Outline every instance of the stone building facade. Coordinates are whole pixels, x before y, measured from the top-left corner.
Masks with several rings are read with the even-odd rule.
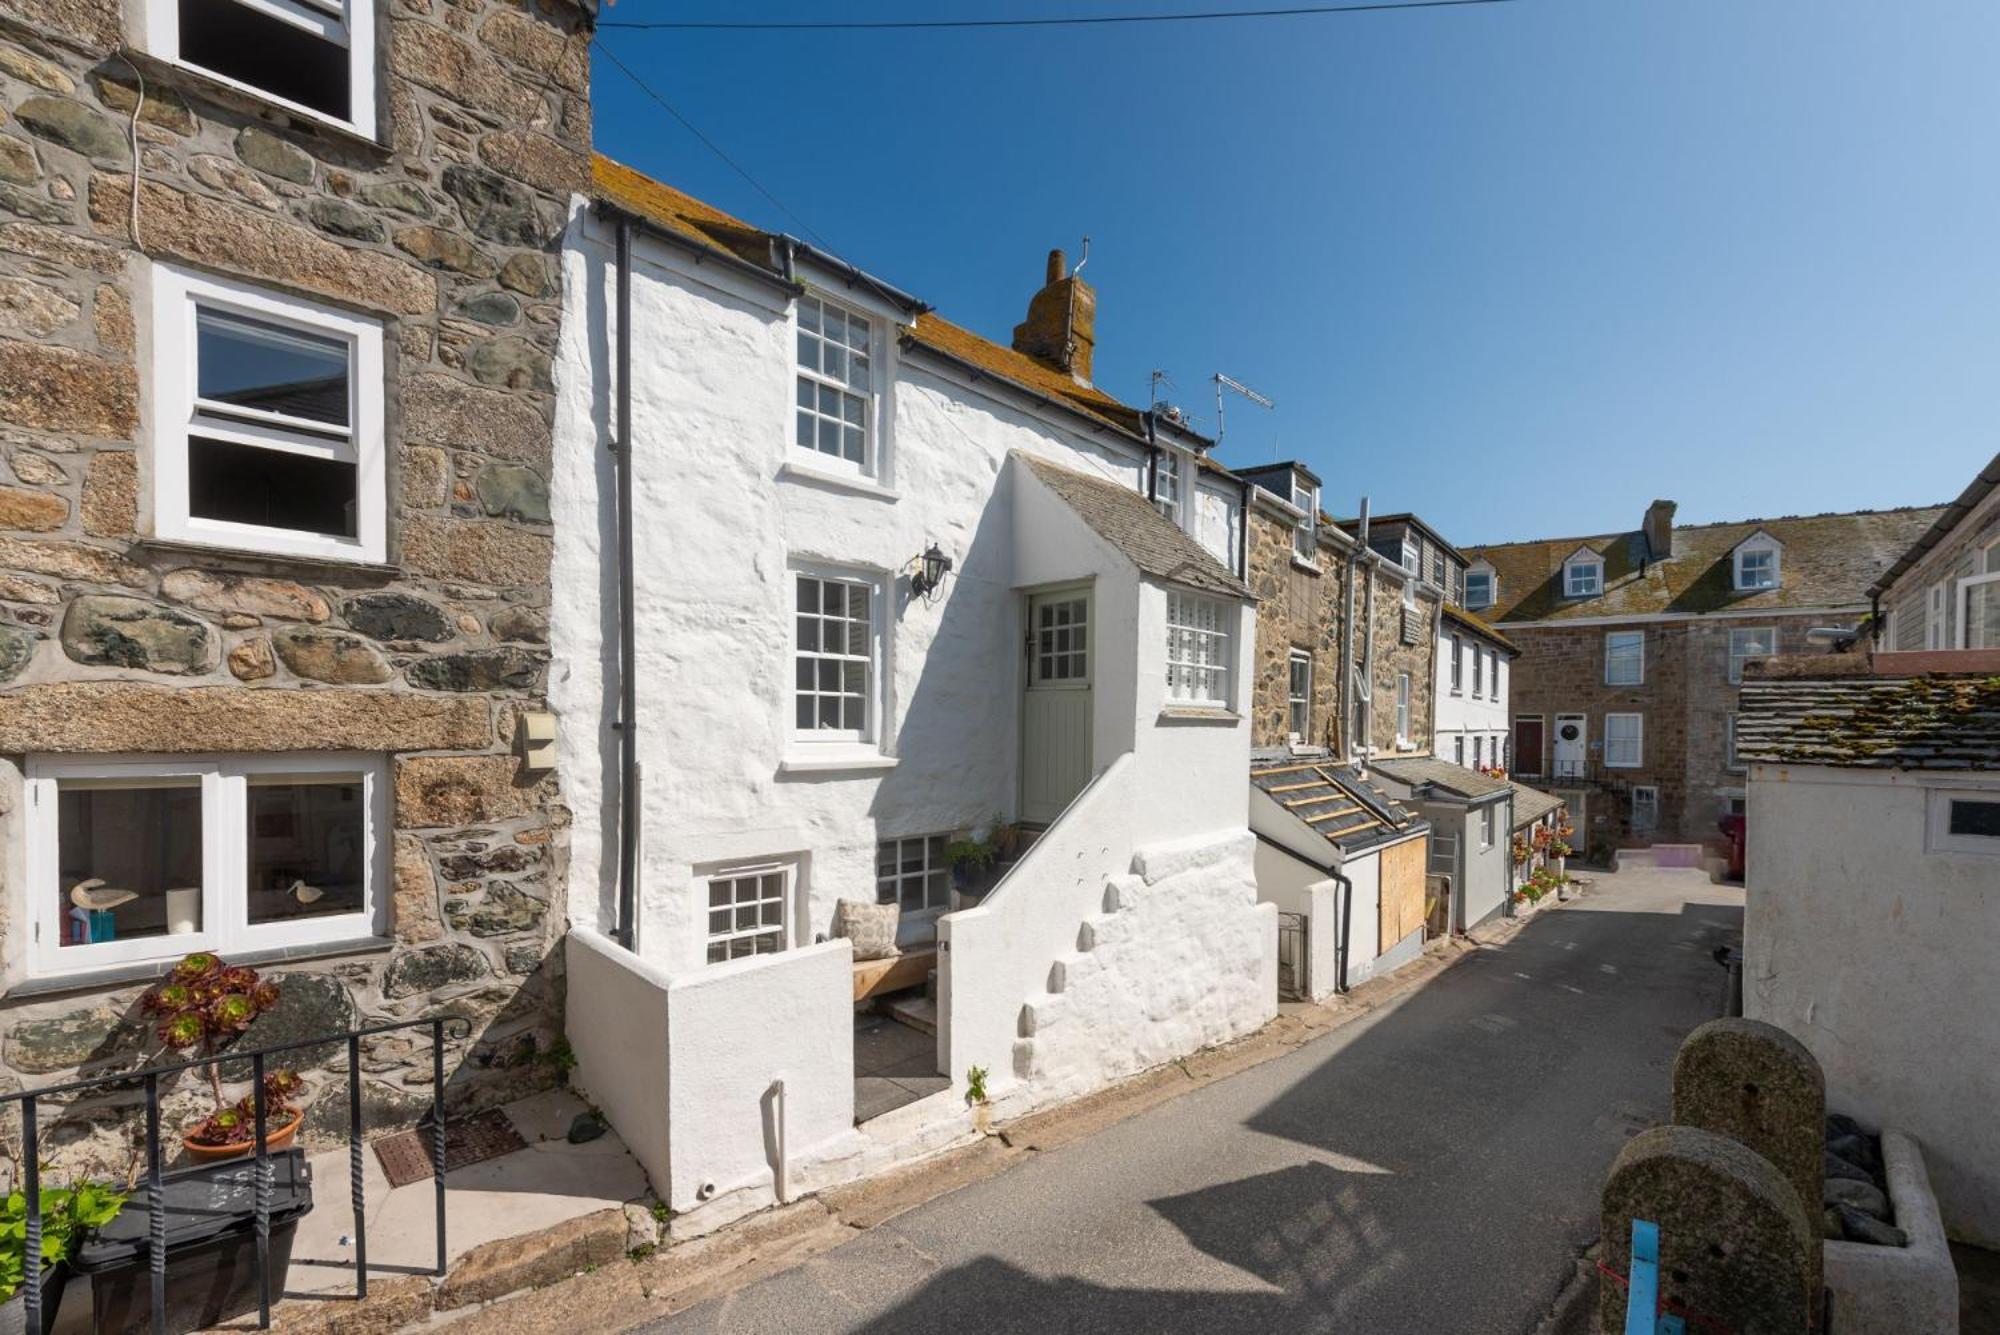
[[[588,188],[590,13],[568,0],[358,0],[304,56],[250,27],[207,33],[187,9],[171,33],[161,7],[107,0],[0,0],[0,451],[0,878],[1,1082],[8,1088],[133,1067],[158,1048],[136,999],[189,943],[259,967],[283,992],[242,1041],[260,1045],[364,1023],[452,1013],[473,1027],[447,1054],[455,1103],[488,1104],[554,1082],[560,1065],[562,887],[568,818],[556,779],[518,753],[519,720],[544,709],[551,531],[547,486],[560,240],[570,192]],[[427,1105],[428,1038],[395,1034],[366,1045],[366,1107],[375,1131]],[[99,857],[137,897],[85,922],[73,883]],[[308,1131],[345,1132],[344,1079],[329,1069],[310,1078]],[[44,1115],[56,1145],[111,1134],[115,1110],[78,1106]]]
[[[1344,755],[1366,727],[1369,745],[1380,755],[1430,752],[1435,718],[1433,655],[1446,585],[1411,577],[1389,557],[1361,551],[1351,536],[1317,509],[1319,480],[1301,466],[1287,463],[1240,471],[1253,488],[1248,524],[1248,582],[1260,600],[1252,702],[1253,746],[1283,748],[1297,732],[1300,744]],[[1357,634],[1343,635],[1350,595]],[[1364,628],[1372,631],[1372,664],[1369,654]],[[1342,652],[1354,656],[1343,675]],[[1343,698],[1352,712],[1342,718]],[[1359,690],[1364,678],[1373,689]]]
[[[1561,796],[1570,808],[1579,850],[1599,858],[1615,848],[1660,842],[1723,845],[1720,818],[1745,810],[1745,775],[1732,744],[1744,663],[1769,657],[1824,653],[1829,645],[1808,640],[1809,630],[1855,626],[1867,609],[1867,585],[1937,519],[1937,509],[1913,509],[1676,526],[1672,502],[1654,502],[1640,527],[1628,533],[1500,545],[1468,552],[1495,582],[1489,617],[1520,650],[1510,683],[1511,773]],[[1560,739],[1566,726],[1579,733],[1574,742]]]

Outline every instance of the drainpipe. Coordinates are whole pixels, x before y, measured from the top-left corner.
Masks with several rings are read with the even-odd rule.
[[[1368,498],[1363,497],[1360,509],[1357,560],[1365,563],[1364,574],[1366,581],[1364,603],[1363,652],[1363,689],[1360,696],[1363,720],[1357,758],[1365,774],[1366,758],[1360,752],[1365,751],[1372,755],[1372,742],[1374,715],[1373,702],[1374,624],[1375,586],[1373,553],[1368,544],[1370,524]]]
[[[1881,619],[1880,592],[1870,592],[1870,610],[1869,629],[1871,646],[1879,646],[1883,638],[1883,628]]]
[[[628,950],[637,951],[637,856],[640,814],[640,773],[636,743],[636,630],[632,484],[633,470],[631,384],[631,270],[633,225],[623,217],[618,223],[616,300],[617,340],[615,353],[616,417],[612,447],[617,475],[616,522],[618,541],[619,655],[619,831],[616,938]]]
[[[1330,869],[1330,875],[1341,888],[1342,903],[1337,945],[1336,992],[1344,994],[1348,992],[1348,975],[1353,887],[1351,880],[1337,869]]]

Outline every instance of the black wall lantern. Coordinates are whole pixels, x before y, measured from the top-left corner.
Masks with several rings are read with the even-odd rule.
[[[913,595],[921,598],[941,587],[945,576],[953,567],[952,559],[944,555],[936,544],[932,542],[919,559],[919,568],[913,576],[911,586]]]

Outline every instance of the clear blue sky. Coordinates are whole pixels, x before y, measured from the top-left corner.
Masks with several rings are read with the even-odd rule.
[[[1089,235],[1098,306],[1097,383],[1143,406],[1157,366],[1205,426],[1214,414],[1210,374],[1224,370],[1278,400],[1272,414],[1235,402],[1220,457],[1237,465],[1298,456],[1325,477],[1328,509],[1416,510],[1460,544],[1632,528],[1653,496],[1678,499],[1683,523],[1952,499],[2000,446],[2000,8],[1993,0],[1517,0],[1488,7],[1221,23],[932,33],[601,32],[606,44],[845,257],[933,303],[946,316],[1004,342],[1040,281],[1045,251]],[[766,227],[803,231],[597,57],[596,138],[601,150]],[[1272,0],[769,0],[620,0],[605,19],[968,17],[1257,7]]]

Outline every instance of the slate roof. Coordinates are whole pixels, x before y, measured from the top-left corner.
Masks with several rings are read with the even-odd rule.
[[[782,236],[753,226],[601,154],[592,155],[593,184],[597,195],[698,245],[722,250],[739,260],[781,277]],[[927,310],[918,314],[903,340],[907,346],[927,348],[1045,397],[1089,419],[1132,435],[1143,434],[1141,411],[1094,387],[1081,385],[1067,373],[978,335]],[[1227,471],[1204,459],[1204,465],[1215,472]]]
[[[1443,616],[1447,619],[1453,621],[1511,652],[1518,654],[1520,650],[1519,646],[1491,624],[1477,615],[1446,601],[1443,608]]]
[[[1110,480],[1092,477],[1014,450],[1013,455],[1100,536],[1125,555],[1144,573],[1177,584],[1246,599],[1254,597],[1249,588],[1179,527],[1163,517],[1154,506],[1136,491]]]
[[[1737,731],[1738,755],[1746,761],[1902,770],[2000,770],[2000,675],[1892,677],[1852,676],[1746,679],[1741,690]]]
[[[1563,800],[1553,795],[1517,782],[1509,780],[1510,785],[1514,790],[1514,828],[1519,829],[1531,824],[1564,805]]]
[[[1303,823],[1347,855],[1430,827],[1414,812],[1362,777],[1352,768],[1330,760],[1287,759],[1252,763],[1251,782]]]
[[[1930,528],[1941,512],[1940,506],[1674,526],[1674,556],[1651,563],[1642,531],[1567,537],[1465,549],[1467,557],[1493,565],[1498,581],[1498,601],[1488,611],[1491,620],[1503,626],[1521,622],[1551,623],[1577,618],[1849,606],[1866,603],[1868,586]],[[1732,549],[1761,528],[1784,544],[1779,589],[1737,592],[1733,587]],[[1573,600],[1559,597],[1563,561],[1586,544],[1605,555],[1604,593]]]
[[[1457,797],[1474,800],[1508,792],[1509,782],[1437,757],[1413,756],[1375,759],[1373,766],[1399,782],[1415,787],[1427,784]]]

